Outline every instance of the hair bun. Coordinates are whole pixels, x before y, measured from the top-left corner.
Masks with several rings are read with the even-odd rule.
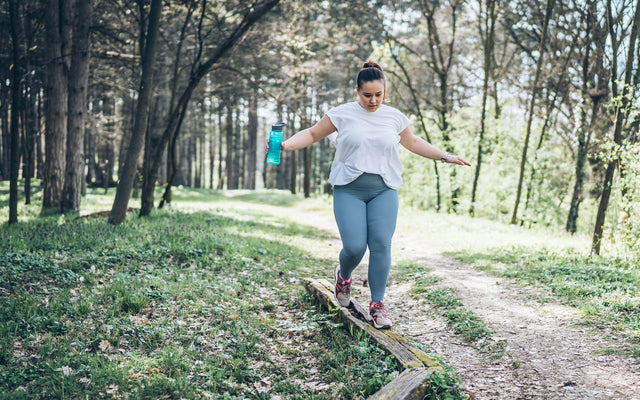
[[[381,71],[382,71],[382,67],[377,63],[371,60],[368,60],[363,64],[362,69],[369,68],[375,68]]]

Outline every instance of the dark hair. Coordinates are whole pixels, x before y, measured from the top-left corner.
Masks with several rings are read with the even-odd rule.
[[[384,75],[381,66],[375,62],[370,60],[363,64],[362,68],[359,72],[357,76],[357,88],[361,89],[363,83],[377,80],[381,80],[385,83]]]

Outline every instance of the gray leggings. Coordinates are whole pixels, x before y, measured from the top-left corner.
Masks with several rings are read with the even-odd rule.
[[[334,214],[341,237],[343,245],[339,258],[340,262],[340,273],[343,279],[349,279],[353,271],[361,261],[368,247],[370,252],[369,259],[368,278],[372,302],[383,301],[391,263],[391,241],[395,230],[398,208],[398,190],[390,189],[379,175],[365,173],[349,184],[334,187]]]

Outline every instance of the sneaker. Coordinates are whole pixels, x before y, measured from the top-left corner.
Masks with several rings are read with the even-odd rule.
[[[337,266],[335,270],[335,287],[334,291],[335,297],[339,304],[343,307],[348,307],[350,304],[350,290],[352,282],[352,278],[348,280],[343,279],[340,275],[340,266]]]
[[[385,308],[383,303],[380,301],[372,304],[370,301],[369,311],[367,319],[372,322],[374,327],[378,329],[382,329],[391,328],[392,323],[388,317],[387,312]]]

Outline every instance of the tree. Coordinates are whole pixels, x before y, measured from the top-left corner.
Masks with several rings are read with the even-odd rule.
[[[537,98],[538,90],[538,86],[541,74],[546,46],[549,22],[553,11],[555,0],[546,0],[546,4],[542,29],[540,40],[538,58],[536,63],[535,76],[532,83],[531,94],[527,116],[527,124],[520,165],[520,170],[517,188],[516,198],[510,223],[515,224],[518,218],[517,214],[521,196],[527,157],[528,148],[531,135],[532,124],[534,117],[534,110]]]
[[[472,217],[475,212],[475,208],[476,196],[485,146],[485,138],[487,114],[487,105],[489,94],[489,87],[492,71],[494,68],[492,63],[494,59],[493,50],[495,46],[495,32],[497,17],[495,0],[487,0],[485,5],[483,0],[479,0],[480,12],[478,20],[479,34],[481,40],[483,52],[483,77],[480,128],[478,134],[478,148],[476,160],[476,165],[471,194],[471,203],[469,213]]]
[[[43,181],[43,209],[60,209],[62,203],[65,165],[68,104],[68,74],[69,70],[72,28],[71,22],[72,16],[71,2],[67,0],[48,0],[46,9],[47,43],[47,56],[48,60],[47,73],[46,141],[46,157]]]
[[[85,154],[84,156],[85,118],[87,110],[87,102],[89,67],[90,28],[93,4],[91,0],[76,0],[76,8],[74,16],[71,56],[71,62],[69,70],[68,125],[66,163],[66,172],[61,209],[64,212],[68,210],[79,211],[84,180]]]
[[[450,33],[448,31],[448,41],[442,39],[437,21],[439,8],[445,4],[424,0],[420,0],[420,9],[427,25],[427,38],[429,63],[427,64],[434,72],[439,93],[439,99],[436,105],[438,116],[438,125],[442,135],[442,144],[445,150],[450,153],[455,152],[450,133],[449,115],[452,105],[450,97],[450,76],[457,56],[456,47],[456,38],[458,17],[465,3],[461,0],[449,0]],[[460,189],[456,180],[456,169],[452,168],[450,173],[451,189],[451,198],[450,209],[455,212],[459,204]]]
[[[582,13],[582,17],[585,33],[581,66],[581,76],[582,80],[581,93],[577,131],[577,144],[574,174],[574,182],[569,212],[567,217],[566,228],[567,232],[573,233],[577,232],[577,223],[579,208],[583,198],[583,190],[586,178],[586,162],[590,151],[591,141],[594,136],[594,131],[600,129],[600,115],[603,103],[608,97],[608,76],[602,63],[606,52],[606,44],[607,30],[602,27],[599,22],[597,9],[598,1],[590,0]]]
[[[138,100],[134,125],[130,144],[127,151],[125,163],[120,177],[114,202],[109,218],[109,224],[119,224],[124,220],[138,164],[138,159],[143,147],[149,114],[149,108],[152,91],[153,74],[156,56],[158,33],[162,7],[162,0],[152,0],[149,13],[148,29],[143,47],[142,70]]]
[[[24,33],[22,22],[22,9],[16,0],[10,0],[10,12],[11,26],[13,67],[11,81],[12,100],[11,109],[11,126],[10,130],[11,134],[10,190],[9,211],[9,218],[8,222],[11,224],[18,222],[18,185],[19,161],[20,125],[19,127],[20,114],[22,110],[22,77],[23,71],[22,64],[21,49]]]
[[[598,209],[592,242],[592,254],[600,254],[604,223],[612,188],[615,171],[619,164],[620,160],[619,150],[623,142],[622,130],[624,121],[627,119],[629,112],[629,95],[631,81],[633,74],[633,70],[635,54],[635,49],[640,23],[640,0],[637,0],[630,34],[628,40],[628,48],[627,57],[625,65],[625,75],[621,95],[616,105],[615,122],[613,137],[614,147],[608,162],[603,185],[603,189]],[[611,0],[607,0],[607,5],[609,11],[611,7]]]

